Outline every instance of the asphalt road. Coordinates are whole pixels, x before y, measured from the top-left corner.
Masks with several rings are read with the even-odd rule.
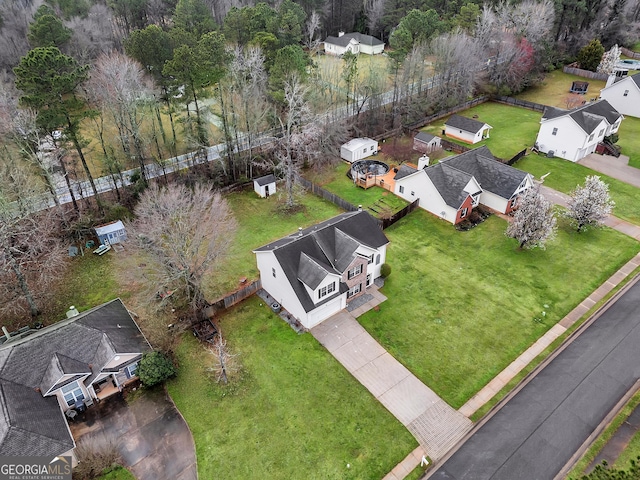
[[[485,423],[442,465],[428,479],[517,480],[552,480],[604,418],[640,377],[640,282],[636,282],[574,339],[515,395]]]

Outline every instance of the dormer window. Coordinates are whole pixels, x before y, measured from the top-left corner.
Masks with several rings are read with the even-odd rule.
[[[318,298],[321,299],[334,292],[335,290],[335,282],[332,282],[332,283],[326,286],[321,288],[318,292]]]

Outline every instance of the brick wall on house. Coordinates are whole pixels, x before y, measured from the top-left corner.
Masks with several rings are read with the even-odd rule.
[[[359,283],[361,283],[361,291],[357,294],[349,298],[349,300],[358,296],[365,292],[366,284],[366,273],[368,261],[364,258],[357,256],[354,260],[345,271],[342,276],[342,280],[348,287],[350,289]],[[358,266],[358,265],[362,265],[362,272],[358,275],[348,280],[348,272],[352,270]]]

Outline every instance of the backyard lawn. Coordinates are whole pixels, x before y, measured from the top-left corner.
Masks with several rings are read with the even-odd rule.
[[[545,105],[567,109],[567,99],[571,95],[569,91],[573,81],[589,81],[588,93],[584,95],[584,100],[588,101],[599,96],[601,89],[605,87],[606,81],[594,80],[564,73],[561,68],[547,74],[545,78],[539,85],[530,87],[520,94],[516,95],[517,98]]]
[[[392,272],[382,291],[388,298],[377,311],[371,311],[359,318],[363,326],[392,354],[454,408],[459,408],[463,404],[638,251],[640,246],[636,241],[610,229],[593,230],[581,235],[562,225],[556,238],[545,250],[519,251],[515,240],[503,235],[507,223],[495,216],[468,232],[459,232],[450,225],[418,209],[385,231],[391,241],[387,256]]]
[[[550,172],[544,181],[545,185],[557,190],[568,194],[579,184],[584,184],[585,177],[589,175],[597,175],[609,185],[611,198],[617,203],[613,211],[613,215],[640,226],[640,211],[637,207],[640,203],[640,189],[592,170],[576,163],[556,158],[548,158],[544,156],[532,154],[522,158],[513,166],[531,173],[537,178]]]
[[[629,165],[636,168],[640,168],[640,118],[626,116],[622,122],[619,129],[619,138],[618,145],[622,148],[621,153],[629,157]]]
[[[284,322],[261,304],[259,297],[253,297],[226,313],[220,321],[228,343],[239,356],[243,369],[239,377],[225,388],[208,378],[206,370],[212,359],[191,335],[185,335],[178,349],[179,375],[167,384],[170,394],[189,425],[195,438],[199,477],[206,479],[274,478],[311,479],[367,479],[382,478],[418,444],[404,427],[353,378],[310,334],[298,335]]]
[[[508,160],[526,147],[530,147],[534,144],[539,128],[541,113],[525,109],[492,102],[486,102],[463,112],[460,115],[470,118],[477,114],[477,120],[487,123],[493,127],[490,131],[490,138],[474,145],[470,145],[448,138],[446,139],[474,148],[486,145],[496,157]],[[422,129],[422,130],[441,137],[445,122],[449,118],[444,118]]]

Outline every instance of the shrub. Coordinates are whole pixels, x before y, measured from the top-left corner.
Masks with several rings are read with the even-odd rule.
[[[594,39],[581,49],[577,57],[577,61],[579,64],[581,69],[587,70],[595,72],[601,60],[605,50],[601,43],[598,39]]]
[[[121,464],[122,461],[117,449],[116,442],[113,438],[99,437],[85,437],[78,445],[75,452],[78,461],[78,465],[73,470],[72,475],[74,480],[85,480],[97,478],[106,470]]]
[[[144,353],[141,359],[136,372],[144,386],[150,387],[163,382],[169,378],[176,374],[176,369],[171,359],[162,353],[157,351]]]
[[[384,262],[381,266],[381,275],[384,279],[385,278],[389,276],[391,272],[391,268],[389,264],[385,263]]]

